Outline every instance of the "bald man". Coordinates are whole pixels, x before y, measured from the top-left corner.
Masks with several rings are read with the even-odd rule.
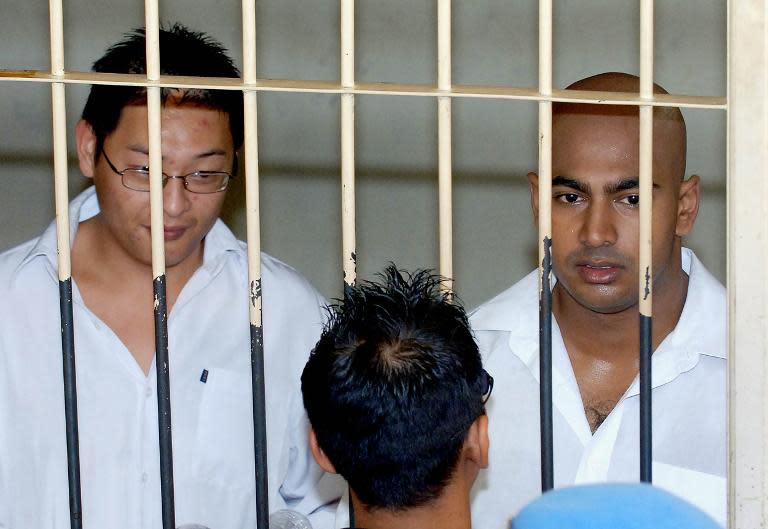
[[[554,282],[552,328],[555,486],[594,482],[639,480],[638,314],[639,206],[639,119],[637,107],[557,104],[553,107],[552,254]],[[680,240],[692,230],[699,206],[699,177],[685,178],[686,126],[678,108],[655,110],[653,136],[653,483],[682,496],[725,523],[726,497],[726,302],[724,288]],[[470,318],[486,365],[496,378],[497,396],[488,404],[491,443],[489,469],[474,488],[473,521],[476,528],[508,528],[510,517],[540,493],[539,396],[538,280],[536,270],[476,310]],[[637,77],[610,72],[582,80],[568,87],[575,90],[639,92]],[[529,173],[534,218],[538,217],[538,175]]]

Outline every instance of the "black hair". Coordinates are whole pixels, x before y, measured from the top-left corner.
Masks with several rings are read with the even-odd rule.
[[[399,510],[423,505],[437,498],[453,474],[468,430],[477,417],[485,413],[482,398],[487,380],[465,311],[441,287],[442,280],[425,269],[408,275],[390,264],[381,275],[382,283],[368,282],[347,289],[342,302],[331,307],[331,316],[303,372],[302,385],[304,404],[320,447],[366,507]]]
[[[223,46],[205,33],[192,31],[179,23],[159,30],[160,60],[161,73],[165,75],[216,77],[240,77],[239,71]],[[146,104],[146,88],[138,86],[123,86],[93,85],[81,116],[92,128],[97,139],[95,157],[100,156],[105,138],[116,129],[124,107],[133,104]],[[180,96],[179,103],[219,110],[227,114],[235,151],[243,144],[243,104],[241,91],[162,88],[162,97],[163,104],[171,94]],[[93,64],[92,71],[128,74],[146,74],[146,41],[144,28],[138,28],[125,34],[122,40],[110,47],[104,55]]]

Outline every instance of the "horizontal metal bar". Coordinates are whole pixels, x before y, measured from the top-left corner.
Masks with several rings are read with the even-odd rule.
[[[568,90],[552,90],[552,95],[543,95],[535,88],[475,85],[452,85],[450,90],[440,90],[436,85],[420,84],[369,83],[358,83],[348,88],[335,81],[263,79],[247,84],[240,78],[195,77],[187,76],[160,76],[159,81],[148,81],[145,75],[81,72],[68,72],[60,76],[41,70],[0,70],[0,81],[34,82],[76,84],[96,84],[107,85],[232,90],[251,91],[340,94],[420,96],[425,97],[481,98],[584,103],[614,105],[701,108],[726,110],[727,98],[720,96],[701,96],[666,94],[654,94],[651,99],[643,99],[636,93]]]

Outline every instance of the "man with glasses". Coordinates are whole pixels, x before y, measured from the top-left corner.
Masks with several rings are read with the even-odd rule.
[[[164,89],[162,110],[163,212],[166,268],[176,522],[215,528],[250,529],[256,526],[246,250],[218,217],[237,165],[236,152],[243,143],[242,94],[238,91]],[[75,131],[80,170],[95,183],[70,203],[74,319],[84,528],[117,529],[160,528],[161,512],[151,258],[148,135],[145,88],[94,85]],[[69,518],[55,225],[51,225],[40,237],[0,255],[0,528],[67,527]],[[270,509],[291,507],[309,514],[319,503],[310,493],[322,474],[307,450],[307,429],[298,386],[300,372],[321,329],[323,299],[294,269],[266,255],[262,259]],[[225,50],[209,37],[177,25],[160,32],[162,74],[225,77],[240,76]],[[139,29],[109,49],[93,66],[96,72],[144,74],[145,36]]]
[[[470,525],[469,493],[480,470],[487,466],[488,441],[485,405],[493,386],[493,378],[485,371],[464,311],[441,286],[439,278],[422,271],[408,276],[390,265],[381,276],[382,280],[347,289],[342,303],[333,307],[331,317],[302,374],[303,399],[312,427],[310,440],[314,456],[326,471],[339,473],[349,482],[356,526],[368,529],[468,529]],[[348,503],[342,500],[337,526],[346,518]]]

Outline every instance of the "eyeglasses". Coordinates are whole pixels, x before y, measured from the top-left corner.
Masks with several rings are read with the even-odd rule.
[[[221,192],[227,189],[229,181],[234,176],[228,172],[212,171],[198,171],[184,175],[168,175],[163,172],[163,188],[170,179],[179,178],[183,180],[184,186],[187,191],[198,194],[208,194]],[[129,189],[142,192],[150,192],[150,182],[149,169],[145,167],[130,167],[121,171],[116,168],[103,149],[104,158],[111,169],[117,174],[121,176],[123,186]]]
[[[484,389],[481,400],[482,404],[486,404],[490,397],[493,389],[494,384],[494,380],[492,376],[484,369],[482,375],[484,379],[484,386],[483,384]]]

